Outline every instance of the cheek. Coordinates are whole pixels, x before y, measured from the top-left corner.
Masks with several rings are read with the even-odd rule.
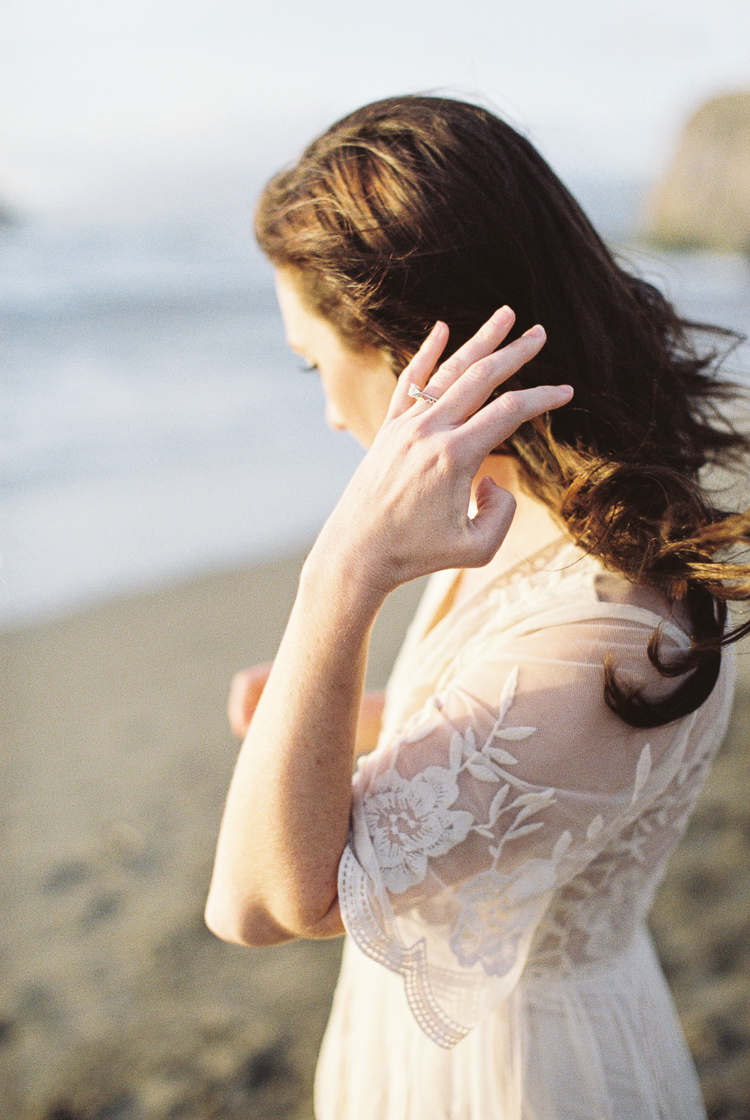
[[[396,388],[397,380],[390,370],[378,370],[378,376],[372,380],[369,403],[371,414],[378,419],[378,426],[384,420],[390,406],[391,400]]]
[[[350,404],[347,393],[347,380],[337,368],[321,367],[320,377],[325,399],[325,416],[327,424],[334,430],[344,430],[350,411]]]

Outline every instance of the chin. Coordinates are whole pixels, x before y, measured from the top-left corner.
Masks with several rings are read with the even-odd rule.
[[[374,435],[370,434],[364,434],[361,432],[357,432],[351,429],[348,429],[349,433],[366,452],[371,447],[374,440]]]

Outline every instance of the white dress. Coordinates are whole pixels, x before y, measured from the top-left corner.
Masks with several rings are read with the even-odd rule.
[[[658,600],[609,572],[570,543],[561,540],[491,583],[432,626],[456,573],[440,573],[431,580],[393,672],[378,747],[356,767],[350,839],[339,870],[339,898],[347,933],[341,974],[318,1065],[315,1095],[317,1120],[696,1120],[705,1117],[698,1083],[665,982],[646,931],[645,918],[664,867],[681,834],[728,720],[733,688],[733,661],[725,656],[718,684],[700,710],[660,728],[635,730],[610,712],[603,700],[603,662],[609,652],[621,679],[642,681],[655,697],[675,686],[654,671],[645,655],[648,637],[661,624],[664,651],[687,646],[684,631],[658,613]]]

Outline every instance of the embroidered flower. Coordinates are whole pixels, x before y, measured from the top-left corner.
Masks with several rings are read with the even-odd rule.
[[[470,812],[449,809],[459,795],[455,777],[450,770],[433,765],[409,781],[394,771],[389,771],[376,780],[363,798],[364,815],[385,886],[393,893],[398,894],[423,881],[426,875],[428,859],[445,854],[454,846],[464,840],[475,819]]]

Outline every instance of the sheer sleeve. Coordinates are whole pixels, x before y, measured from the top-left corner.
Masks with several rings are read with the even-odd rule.
[[[440,1045],[451,1046],[513,989],[523,969],[534,934],[555,892],[581,872],[666,785],[679,763],[680,722],[648,731],[631,729],[609,711],[603,700],[603,662],[611,652],[620,675],[659,691],[666,686],[647,661],[646,643],[655,626],[623,617],[614,616],[552,625],[506,640],[490,642],[466,656],[401,728],[360,761],[354,777],[351,832],[339,869],[339,896],[345,927],[366,955],[403,976],[410,1007],[422,1029]],[[682,643],[680,632],[669,627],[664,648]]]

